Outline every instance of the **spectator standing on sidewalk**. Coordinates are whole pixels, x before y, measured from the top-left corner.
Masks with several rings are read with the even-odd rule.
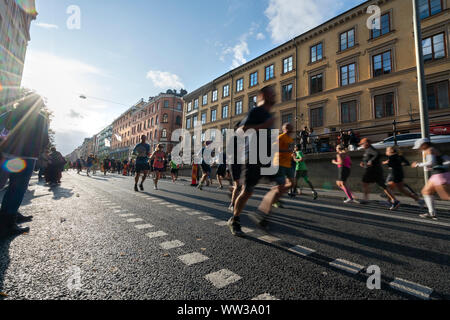
[[[359,141],[360,141],[359,139],[353,131],[351,128],[348,132],[349,140],[349,150],[351,151],[355,151],[358,149]]]
[[[48,118],[40,112],[44,106],[44,102],[39,95],[32,93],[27,96],[20,101],[14,110],[10,112],[8,119],[6,123],[6,128],[9,132],[7,136],[0,142],[1,162],[1,170],[8,172],[10,182],[2,201],[0,212],[0,237],[4,237],[21,234],[29,231],[28,227],[24,228],[17,225],[23,222],[30,221],[32,217],[25,217],[18,212],[18,210],[22,202],[39,155],[47,148],[49,142],[48,131]]]
[[[307,153],[306,152],[308,141],[309,135],[308,128],[305,126],[303,130],[302,130],[300,134],[301,138],[301,142],[302,148],[303,153]]]

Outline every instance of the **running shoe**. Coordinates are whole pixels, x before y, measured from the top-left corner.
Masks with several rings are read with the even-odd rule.
[[[228,221],[228,226],[230,229],[231,233],[235,236],[242,236],[245,234],[242,232],[241,225],[239,219],[235,219],[235,217],[231,217]]]
[[[422,218],[426,219],[430,219],[436,221],[438,220],[436,216],[434,215],[432,215],[428,213],[426,214],[418,215]]]
[[[144,188],[142,183],[140,186],[140,190],[143,191],[144,191]]]
[[[275,208],[284,208],[284,207],[281,202],[282,201],[277,201],[279,202],[275,202],[272,206]]]
[[[257,211],[257,212],[250,214],[249,213],[249,218],[263,231],[267,233],[269,232],[269,222],[267,219],[265,214],[261,212]]]
[[[139,190],[138,191],[138,187],[136,184],[134,187],[134,191],[138,192]]]
[[[318,193],[315,191],[313,191],[313,199],[316,200],[317,200],[318,197]]]
[[[220,186],[216,189],[221,190],[223,189],[223,186]]]
[[[232,205],[231,204],[228,208],[229,211],[234,212],[234,206]]]
[[[391,211],[394,211],[398,209],[400,205],[400,201],[396,200],[393,204],[392,202],[392,206],[390,208]]]
[[[200,183],[197,187],[197,189],[202,190],[204,190],[201,188],[203,188],[201,184]]]
[[[294,194],[296,193],[290,192],[289,191],[288,196],[291,198],[295,198],[296,195]]]
[[[348,198],[345,200],[344,201],[345,204],[352,203],[353,201],[353,199]]]

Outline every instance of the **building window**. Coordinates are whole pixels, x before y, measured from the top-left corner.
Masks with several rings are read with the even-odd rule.
[[[161,137],[163,138],[167,138],[167,130],[165,129],[163,129],[161,133]]]
[[[166,100],[164,102],[164,108],[168,108],[169,106],[169,102],[170,101]]]
[[[380,29],[374,28],[371,31],[371,38],[374,39],[386,34],[390,32],[391,31],[390,14],[391,13],[387,13],[382,15],[379,22],[380,22]],[[377,18],[374,18],[372,22],[375,26],[378,23]]]
[[[250,74],[250,87],[256,86],[258,83],[258,72],[253,72],[255,73]]]
[[[274,78],[274,66],[273,64],[271,65],[266,67],[265,70],[265,80],[267,81]]]
[[[419,0],[419,8],[420,18],[423,19],[438,13],[442,11],[442,0]]]
[[[449,81],[444,81],[442,82],[434,83],[427,86],[427,94],[428,106],[429,110],[436,110],[445,109],[449,108]]]
[[[229,95],[229,85],[225,85],[224,87],[223,85],[223,97],[228,97]]]
[[[222,128],[221,131],[221,133],[224,139],[226,136],[226,134],[227,128]]]
[[[437,60],[443,58],[446,56],[445,42],[444,32],[436,35],[423,39],[423,52],[424,60],[425,62],[430,61]]]
[[[257,105],[257,96],[251,96],[249,99],[249,108],[250,110],[256,107]]]
[[[293,118],[292,114],[284,114],[286,115],[282,115],[282,124],[291,123],[292,123]]]
[[[193,118],[193,127],[195,128],[197,126],[198,122],[198,117],[196,114]]]
[[[311,108],[310,115],[310,127],[316,128],[317,127],[323,127],[324,123],[323,114],[323,107],[318,108],[312,109]]]
[[[238,101],[237,103],[236,101],[236,107],[235,114],[238,115],[242,114],[243,112],[243,103],[242,101]]]
[[[168,114],[164,114],[163,117],[163,123],[168,123],[168,118],[169,120]]]
[[[217,119],[217,111],[218,110],[214,109],[212,110],[211,111],[211,122],[215,122]]]
[[[355,83],[356,81],[356,71],[355,73],[356,67],[354,63],[353,63],[348,65],[340,67],[340,76],[341,86],[344,86]]]
[[[208,102],[208,95],[206,94],[203,96],[202,103],[203,106],[207,104]]]
[[[228,118],[228,107],[229,109],[228,105],[226,105],[222,107],[222,119],[224,119]]]
[[[159,121],[159,116],[156,116],[155,120],[155,124],[158,125]]]
[[[310,51],[311,55],[310,59],[311,63],[322,60],[323,58],[323,47],[322,43],[319,43],[319,44],[312,46]]]
[[[206,124],[207,118],[207,113],[205,112],[201,114],[201,122],[202,124]]]
[[[349,48],[350,48],[354,47],[355,43],[355,29],[352,29],[345,32],[340,35],[340,50],[343,51]]]
[[[357,101],[350,101],[341,104],[341,123],[345,124],[346,123],[352,123],[357,121]]]
[[[212,93],[212,102],[216,102],[218,99],[218,90],[214,90]]]
[[[239,78],[236,82],[236,91],[239,92],[243,90],[243,81],[244,81],[242,77],[240,80]]]
[[[283,60],[283,73],[287,73],[293,70],[293,58],[292,56]]]
[[[310,94],[313,94],[324,91],[323,90],[323,74],[316,74],[318,75],[311,76],[310,79]]]
[[[391,51],[387,51],[387,52],[377,55],[373,56],[373,76],[375,77],[391,73],[392,69],[392,66]]]
[[[191,128],[191,120],[192,119],[188,118],[186,120],[186,128],[189,129]]]
[[[282,86],[282,101],[288,101],[292,100],[293,84],[289,84]]]
[[[154,125],[154,120],[152,117],[151,122],[151,127],[155,126]]]
[[[177,110],[181,111],[182,110],[182,106],[181,102],[178,102],[177,105]]]
[[[199,105],[199,101],[200,100],[196,99],[194,101],[194,109],[198,109]]]
[[[192,110],[192,104],[193,103],[189,102],[187,108],[187,112],[193,111]],[[152,108],[152,112],[154,112],[154,105]]]
[[[181,116],[177,116],[176,119],[176,125],[182,125],[182,121],[181,123],[182,119]]]
[[[377,119],[386,117],[390,117],[395,115],[394,98],[394,93],[390,93],[386,94],[380,95],[374,97],[375,115]]]

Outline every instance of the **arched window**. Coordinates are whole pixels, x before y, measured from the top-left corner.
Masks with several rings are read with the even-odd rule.
[[[157,136],[158,130],[155,130],[154,137],[156,141],[158,136],[158,134]]]
[[[168,123],[168,116],[169,115],[165,114],[163,116],[163,123]]]
[[[154,125],[154,118],[152,118],[151,121],[151,127],[155,126]]]
[[[153,137],[151,131],[149,134],[149,140],[152,140]]]
[[[165,129],[163,129],[161,135],[162,138],[167,138],[167,130]]]
[[[156,116],[155,124],[158,125],[159,117],[160,116]]]

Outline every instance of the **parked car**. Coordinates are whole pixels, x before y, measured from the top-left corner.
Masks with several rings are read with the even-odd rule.
[[[414,146],[415,141],[422,138],[421,133],[410,133],[404,134],[397,135],[397,143],[399,147],[410,147]],[[392,136],[380,142],[373,144],[374,148],[379,149],[385,149],[388,147],[394,146],[394,137]],[[431,135],[431,142],[437,144],[450,143],[450,135]]]

